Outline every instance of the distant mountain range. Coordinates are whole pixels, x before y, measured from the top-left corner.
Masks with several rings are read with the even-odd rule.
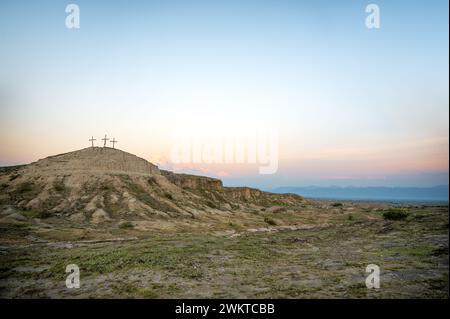
[[[271,190],[272,192],[279,193],[292,193],[311,198],[347,199],[350,200],[372,200],[395,201],[441,201],[448,202],[449,196],[449,189],[448,185],[438,185],[440,186],[428,187],[340,187],[336,186],[324,187],[317,186],[297,187],[281,187]]]

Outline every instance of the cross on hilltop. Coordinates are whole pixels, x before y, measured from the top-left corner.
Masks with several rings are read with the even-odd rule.
[[[116,141],[115,138],[114,138],[109,142],[112,143],[113,143],[113,147],[111,148],[115,149],[114,148],[115,143],[118,143],[117,139]]]
[[[108,136],[105,134],[105,137],[100,140],[103,140],[104,142],[104,146],[102,147],[106,147],[106,142],[110,139],[106,137]]]
[[[114,144],[112,146],[113,150],[115,148],[115,144],[119,142],[114,138],[111,140],[107,136],[107,134],[105,134],[104,138],[100,139],[103,141],[103,147],[107,147],[106,145],[108,140],[110,140],[110,143]],[[94,147],[94,141],[96,141],[97,140],[93,138],[93,135],[89,140],[91,143],[91,147]]]
[[[91,143],[91,147],[94,147],[94,141],[95,141],[97,140],[93,138],[93,135],[90,140],[89,138],[89,140]]]

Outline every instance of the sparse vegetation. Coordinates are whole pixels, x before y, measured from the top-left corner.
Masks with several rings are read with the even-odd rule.
[[[115,298],[237,298],[243,295],[252,298],[448,298],[448,267],[435,267],[436,262],[448,260],[448,237],[447,229],[435,227],[447,223],[448,213],[446,209],[434,208],[425,213],[427,217],[401,226],[402,232],[389,232],[372,240],[386,223],[382,220],[375,222],[366,220],[367,214],[357,210],[353,214],[362,223],[349,223],[325,229],[307,229],[300,231],[266,232],[249,233],[244,236],[233,237],[204,233],[154,233],[145,239],[112,243],[85,244],[68,249],[53,248],[47,245],[36,246],[31,249],[21,246],[9,249],[0,255],[0,278],[5,283],[0,293],[0,297],[33,297],[60,296],[64,298],[92,297]],[[374,261],[382,264],[385,272],[392,275],[385,277],[383,284],[386,289],[368,290],[361,275],[367,264]],[[66,274],[63,269],[69,260],[83,268],[83,289],[69,291],[60,288]],[[4,234],[25,235],[30,226],[16,226],[0,230]],[[67,231],[58,231],[62,241],[69,238]],[[355,241],[365,246],[363,250],[355,250]]]
[[[131,180],[129,176],[125,175],[121,175],[122,181],[126,184],[129,191],[138,199],[147,205],[157,210],[165,212],[169,212],[174,209],[166,203],[163,202],[152,196],[149,191],[147,191],[144,187],[137,183]]]

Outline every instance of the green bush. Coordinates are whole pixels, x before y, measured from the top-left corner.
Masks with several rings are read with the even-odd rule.
[[[212,208],[217,209],[218,207],[216,204],[211,201],[207,201],[206,204],[208,206]]]
[[[165,193],[164,195],[167,199],[172,200],[173,200],[173,196],[169,193]]]
[[[17,188],[17,191],[20,193],[25,193],[30,192],[34,190],[34,184],[29,182],[23,182],[25,183],[21,183]]]
[[[276,221],[268,217],[266,217],[264,218],[264,222],[265,222],[270,225],[275,225],[277,224]]]
[[[336,202],[338,203],[334,203],[330,206],[337,207],[341,207],[344,205],[342,203]]]
[[[9,179],[9,181],[12,181],[21,176],[20,174],[13,174],[15,175],[11,175]]]
[[[51,217],[52,215],[53,214],[48,211],[44,210],[43,211],[31,210],[25,210],[21,212],[23,215],[29,218],[36,218],[43,219]]]
[[[58,192],[65,192],[65,185],[63,181],[56,181],[54,184],[54,190]]]
[[[404,208],[388,208],[383,214],[384,219],[389,220],[401,220],[406,218],[409,216],[409,212]]]
[[[157,181],[156,181],[155,177],[151,176],[147,179],[147,183],[150,185],[157,185]]]
[[[114,186],[112,184],[108,184],[106,183],[102,185],[101,188],[104,191],[112,191],[114,190]]]
[[[121,229],[129,229],[134,227],[132,223],[130,222],[124,222],[120,224],[119,227]]]
[[[48,211],[39,211],[37,215],[37,217],[43,219],[48,218],[52,216],[52,213]]]
[[[273,212],[274,214],[286,212],[288,210],[284,207],[282,207],[275,209]]]

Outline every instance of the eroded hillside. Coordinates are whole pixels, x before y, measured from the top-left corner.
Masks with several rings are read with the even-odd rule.
[[[0,223],[4,225],[25,223],[50,229],[55,224],[61,229],[65,227],[97,230],[126,228],[143,231],[153,229],[165,230],[201,227],[210,227],[214,229],[227,228],[232,225],[262,226],[276,222],[266,215],[277,209],[295,212],[297,208],[305,202],[300,196],[289,194],[273,194],[246,187],[224,187],[220,180],[206,177],[174,173],[158,169],[158,167],[139,157],[116,149],[93,147],[49,157],[31,164],[0,170],[0,208],[1,216]],[[281,218],[278,223],[285,224]]]

